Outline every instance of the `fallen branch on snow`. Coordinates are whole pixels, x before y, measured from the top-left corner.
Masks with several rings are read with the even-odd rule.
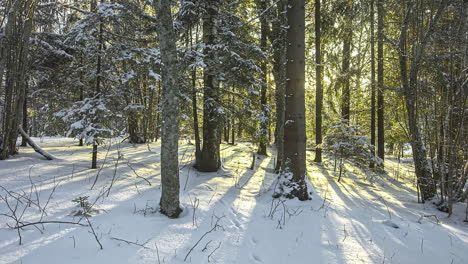
[[[47,152],[45,151],[36,144],[35,143],[26,133],[22,128],[23,127],[19,127],[18,130],[22,136],[26,139],[27,143],[37,152],[43,156],[48,160],[52,160],[56,158],[55,157]]]

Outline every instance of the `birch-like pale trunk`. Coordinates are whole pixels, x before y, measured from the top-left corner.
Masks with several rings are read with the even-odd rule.
[[[176,46],[176,39],[173,26],[170,1],[168,0],[157,0],[155,5],[155,9],[158,17],[158,34],[160,45],[162,65],[162,86],[163,92],[162,96],[161,157],[161,187],[160,212],[172,218],[177,218],[181,212],[179,201],[179,192],[180,188],[178,158],[179,120],[179,102],[178,97],[179,93],[178,72],[178,60]]]

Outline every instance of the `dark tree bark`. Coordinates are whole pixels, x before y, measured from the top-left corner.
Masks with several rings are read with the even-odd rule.
[[[160,137],[161,118],[161,116],[160,112],[161,111],[157,111],[156,116],[156,124],[154,134],[155,132],[155,141],[157,141]],[[162,93],[161,82],[158,82],[158,89],[157,100],[157,104],[158,110],[161,108],[161,95]]]
[[[377,57],[377,107],[377,128],[378,138],[377,136],[378,144],[378,156],[383,160],[385,155],[384,124],[384,72],[383,49],[383,45],[384,31],[383,33],[384,13],[383,0],[377,0],[377,7],[378,25],[377,32],[378,30]]]
[[[80,85],[79,94],[79,101],[82,101],[84,98],[84,92],[83,85]],[[84,142],[83,138],[80,138],[79,141],[79,146],[84,146]]]
[[[399,44],[399,56],[401,80],[404,92],[408,118],[408,126],[413,155],[413,159],[415,166],[415,171],[418,185],[423,203],[434,196],[436,191],[432,176],[431,167],[426,157],[426,149],[423,142],[418,122],[418,113],[416,107],[416,92],[418,84],[418,75],[427,43],[434,31],[435,26],[440,19],[443,11],[448,4],[449,0],[442,0],[436,13],[432,19],[427,30],[422,36],[421,40],[413,44],[411,53],[407,52],[408,36],[408,30],[410,19],[414,12],[415,7],[413,2],[408,2],[406,6],[406,14],[403,24],[401,28]],[[411,55],[411,63],[408,68],[408,56]]]
[[[343,46],[342,71],[341,76],[342,92],[342,96],[341,109],[342,119],[350,121],[350,101],[351,97],[350,88],[350,69],[351,51],[352,37],[353,33],[352,28],[352,2],[348,1],[346,9],[345,18],[345,23],[343,26]]]
[[[196,67],[191,70],[191,89],[192,95],[191,93],[192,101],[192,112],[193,124],[195,143],[195,154],[196,160],[199,160],[199,156],[201,152],[201,144],[199,128],[198,109],[197,87],[196,83],[197,77]],[[191,48],[193,44],[193,37],[192,26],[189,31],[188,38],[188,43]],[[196,27],[195,36],[199,36],[198,35],[198,26]],[[197,37],[196,38],[195,42],[196,40],[197,42]]]
[[[272,26],[271,42],[273,46],[273,72],[275,80],[276,119],[275,131],[276,157],[275,171],[279,171],[284,168],[284,135],[285,113],[285,98],[286,76],[286,38],[287,18],[286,14],[287,0],[281,0],[277,3],[276,12],[276,18]]]
[[[371,153],[375,155],[376,135],[376,92],[375,75],[376,77],[375,68],[375,12],[374,8],[375,0],[371,0],[370,9],[370,31],[371,45],[370,49],[371,53],[371,112],[370,133],[370,137],[371,143],[373,147]],[[371,168],[375,166],[375,165],[372,161],[370,165]]]
[[[231,143],[229,144],[234,145],[235,145],[235,120],[233,117],[232,122],[231,137]]]
[[[28,130],[28,124],[27,107],[27,87],[26,90],[24,97],[23,110],[22,127],[22,128],[25,133],[26,134]],[[26,147],[27,145],[27,139],[23,134],[22,136],[22,140],[21,145],[22,147]]]
[[[204,90],[203,103],[204,107],[203,112],[203,147],[196,163],[196,166],[199,171],[206,172],[213,172],[218,170],[221,164],[220,157],[220,121],[219,114],[217,111],[217,106],[219,103],[219,93],[220,93],[216,76],[216,69],[214,69],[212,63],[215,59],[213,50],[208,47],[205,48],[205,53],[207,57],[207,67],[204,72]],[[203,16],[203,42],[207,45],[212,45],[216,43],[216,21],[218,14],[219,2],[216,0],[208,0],[204,2],[205,12]]]
[[[26,91],[26,75],[28,63],[28,57],[30,42],[30,37],[33,26],[34,13],[37,3],[37,1],[27,0],[25,1],[12,1],[7,8],[9,9],[4,30],[5,34],[3,44],[2,58],[0,59],[1,67],[1,78],[5,74],[4,98],[5,98],[2,114],[2,124],[0,131],[2,138],[0,142],[2,142],[0,152],[0,160],[8,157],[16,153],[16,143],[18,135],[18,128],[22,120],[24,103]]]
[[[305,18],[305,0],[291,1],[288,2],[287,17],[289,26],[287,34],[287,63],[286,74],[287,78],[286,87],[285,114],[284,143],[285,167],[286,175],[291,178],[291,192],[287,195],[291,198],[296,197],[300,200],[309,200],[309,195],[305,181],[306,171],[306,141],[305,118]]]
[[[257,153],[260,155],[267,155],[267,151],[269,124],[269,108],[267,104],[267,77],[268,69],[266,60],[262,60],[260,67],[262,71],[262,75],[261,79],[262,83],[261,92],[260,104],[261,110],[261,115],[259,131],[259,147]],[[267,14],[263,13],[267,7],[267,0],[257,0],[256,3],[258,11],[260,15],[260,24],[261,30],[260,47],[265,54],[268,52],[267,42],[267,38],[269,33],[269,27],[267,18]]]
[[[99,38],[97,61],[96,70],[96,78],[95,95],[99,96],[101,92],[101,77],[102,57],[101,52],[102,52],[104,44],[103,35],[103,22],[101,17],[99,20],[99,34],[98,38]],[[95,138],[93,142],[92,161],[91,169],[96,169],[97,167],[98,143],[98,139]],[[101,0],[100,2],[101,4],[105,2],[105,0]],[[95,9],[96,7],[95,6],[93,11],[97,11]]]
[[[317,147],[316,148],[315,158],[314,162],[322,162],[322,150],[321,146],[322,142],[322,113],[323,99],[322,76],[322,68],[323,66],[321,60],[321,5],[320,0],[316,0],[315,3],[315,48],[316,52],[315,56],[316,68],[316,102],[315,125],[316,129],[315,133],[316,139],[315,139]]]
[[[141,129],[140,120],[141,120],[140,113],[138,109],[130,109],[128,113],[128,121],[127,119],[128,126],[129,142],[135,144],[142,144],[146,142],[146,137],[145,139],[144,133]]]
[[[92,154],[92,160],[91,169],[96,169],[97,167],[97,163],[98,145],[94,143],[93,145]]]
[[[197,106],[197,99],[196,80],[197,76],[196,75],[196,69],[192,70],[192,111],[193,119],[194,125],[193,123],[194,128],[195,146],[195,157],[199,157],[199,156],[201,152],[201,143],[199,131],[199,124]]]
[[[160,207],[161,212],[171,218],[177,218],[182,210],[179,203],[179,192],[180,188],[179,177],[178,154],[179,122],[179,107],[178,60],[176,45],[176,39],[173,26],[170,1],[164,0],[158,0],[155,7],[158,18],[158,34],[161,52],[161,59],[164,66],[162,69],[162,81],[163,91],[162,116],[164,121],[162,126],[161,155],[161,186],[162,190],[161,194]]]

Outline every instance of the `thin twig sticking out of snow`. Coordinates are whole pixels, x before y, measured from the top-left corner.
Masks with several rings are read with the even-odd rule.
[[[110,239],[119,241],[124,242],[128,244],[139,246],[145,249],[150,249],[150,248],[145,246],[146,242],[142,244],[138,243],[138,241],[134,242],[119,238],[114,237],[110,237]]]
[[[219,225],[219,222],[224,216],[220,217],[218,217],[217,220],[212,228],[208,231],[203,234],[200,238],[189,251],[186,255],[184,259],[184,263],[185,262],[190,254],[196,246],[200,243],[202,239],[210,233],[214,231],[216,231],[217,228],[221,228],[223,226]]]
[[[110,140],[109,145],[109,147],[108,148],[103,162],[100,168],[97,173],[94,181],[91,187],[91,191],[92,190],[97,182],[99,176],[101,171],[105,165],[106,163],[107,158],[111,147],[112,146],[112,142]]]
[[[157,255],[158,263],[159,264],[161,264],[160,260],[159,251],[157,244],[156,242],[155,245]]]
[[[221,240],[218,245],[208,256],[208,262],[210,262],[210,258],[216,250],[220,248],[221,244]]]
[[[95,239],[99,245],[101,250],[103,249],[103,247],[97,236],[97,235],[92,225],[87,216],[85,216],[85,218],[87,221],[94,237],[95,237]]]
[[[142,179],[147,182],[149,186],[152,186],[150,182],[146,178],[139,175],[134,168],[130,165],[130,161],[128,159],[127,161],[127,166],[133,171],[136,176],[137,177]]]
[[[68,224],[84,226],[88,226],[88,225],[77,222],[65,221],[37,221],[39,222],[35,222],[18,225],[15,226],[14,229],[20,229],[29,226],[41,225],[46,224]]]

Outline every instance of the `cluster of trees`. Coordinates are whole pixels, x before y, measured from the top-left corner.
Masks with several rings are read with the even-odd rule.
[[[462,0],[339,0],[333,1],[307,0],[179,0],[60,0],[51,2],[42,0],[8,0],[0,2],[0,160],[15,154],[19,126],[33,136],[61,134],[77,137],[80,143],[93,145],[92,168],[96,167],[98,146],[104,138],[128,134],[128,141],[138,144],[161,139],[163,197],[161,201],[162,212],[175,217],[179,214],[177,148],[179,137],[195,139],[195,167],[203,172],[217,171],[220,166],[220,145],[223,140],[233,145],[238,137],[257,142],[258,154],[267,155],[267,145],[274,141],[276,149],[276,169],[281,172],[290,192],[284,195],[305,200],[309,197],[305,183],[307,143],[315,147],[315,162],[321,162],[326,135],[333,133],[337,121],[347,129],[358,126],[371,141],[366,146],[371,167],[380,165],[374,154],[383,160],[386,154],[402,155],[409,142],[411,147],[419,191],[423,202],[440,193],[440,206],[451,212],[451,203],[468,198],[465,189],[468,136],[467,132],[468,4]]]

